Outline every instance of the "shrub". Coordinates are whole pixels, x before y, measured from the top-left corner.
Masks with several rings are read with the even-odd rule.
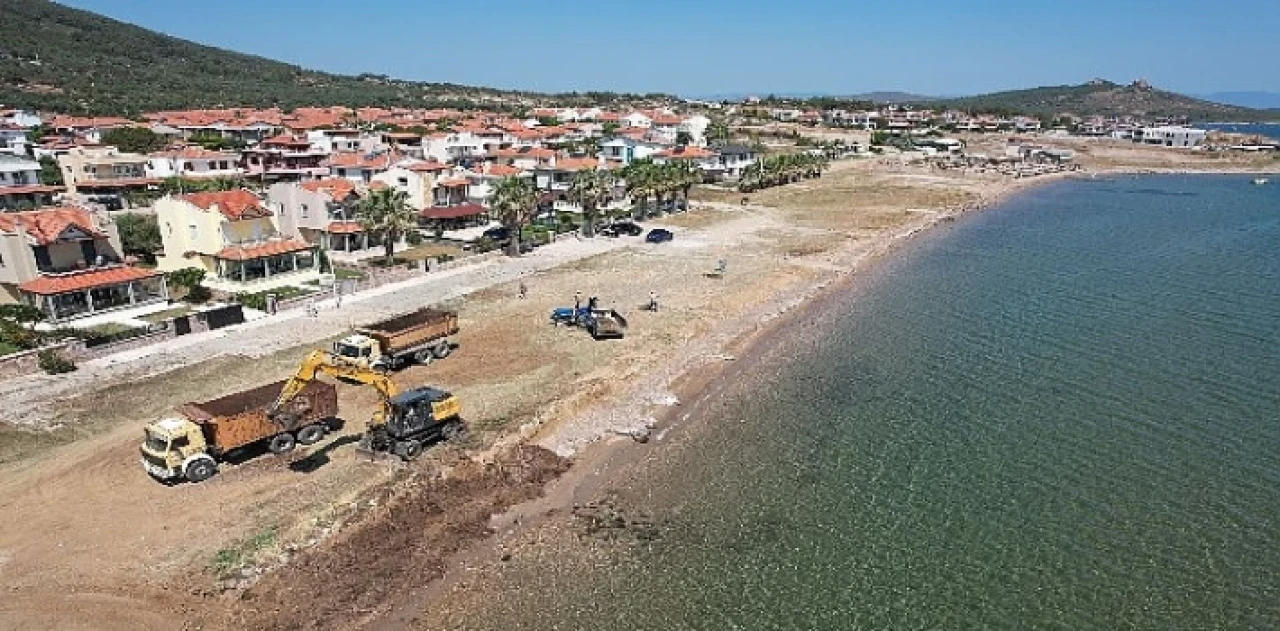
[[[408,245],[416,247],[422,243],[424,239],[421,233],[416,230],[411,230],[407,232],[405,239]]]
[[[38,367],[48,374],[61,374],[71,372],[76,370],[75,364],[71,361],[63,357],[51,348],[37,352]]]

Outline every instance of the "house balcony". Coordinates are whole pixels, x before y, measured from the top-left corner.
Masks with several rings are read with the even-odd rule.
[[[152,270],[115,265],[57,273],[44,273],[18,286],[29,304],[41,309],[52,323],[97,314],[107,311],[161,302],[169,299],[164,274]]]
[[[294,239],[274,239],[250,244],[228,245],[218,252],[211,255],[215,277],[204,282],[209,288],[230,293],[247,292],[256,292],[288,285],[297,285],[319,277],[318,262],[315,245]]]

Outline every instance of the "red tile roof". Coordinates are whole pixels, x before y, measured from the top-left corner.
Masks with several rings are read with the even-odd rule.
[[[364,231],[360,223],[353,221],[334,221],[327,225],[326,233],[335,234],[351,234],[360,233]]]
[[[517,175],[524,171],[517,167],[501,164],[493,164],[488,167],[487,171],[482,167],[473,172],[477,175],[482,175],[494,177],[505,177]]]
[[[411,164],[405,167],[408,170],[414,172],[428,172],[448,170],[451,165],[436,161],[429,161]]]
[[[321,192],[329,196],[332,201],[337,202],[343,201],[355,193],[355,184],[351,181],[344,178],[330,178],[325,179],[303,182],[300,186],[304,189],[311,192]]]
[[[425,219],[449,219],[473,216],[487,213],[488,209],[478,204],[471,203],[453,206],[441,207],[430,207],[425,209],[420,212],[420,216]]]
[[[47,245],[54,242],[69,228],[73,228],[96,237],[106,237],[105,233],[96,229],[89,210],[77,207],[56,207],[32,211],[0,213],[0,232],[17,233],[19,222],[24,231],[35,240],[37,245]]]
[[[260,199],[250,191],[241,189],[230,191],[195,193],[177,197],[203,210],[212,211],[215,207],[226,218],[234,221],[238,220],[268,217],[272,215],[271,211],[263,206]]]
[[[689,146],[684,147],[675,147],[661,151],[656,153],[655,156],[664,158],[677,159],[697,159],[713,157],[716,153],[699,147]]]
[[[359,152],[340,152],[329,155],[328,165],[332,167],[357,168],[372,170],[385,170],[395,163],[402,159],[401,154],[394,152],[383,153],[372,156],[368,154]]]
[[[258,245],[250,246],[233,246],[225,247],[213,256],[226,260],[242,261],[307,250],[312,248],[311,244],[291,239],[286,240],[270,241]]]
[[[0,196],[7,195],[19,195],[37,193],[54,193],[62,191],[64,187],[58,186],[28,185],[30,186],[22,186],[0,187]]]
[[[466,186],[471,182],[464,178],[452,178],[438,182],[438,186],[448,188]]]
[[[129,267],[112,267],[85,270],[64,274],[41,275],[34,279],[19,285],[19,289],[25,292],[43,295],[53,295],[130,282],[162,275],[161,273],[151,270]]]
[[[587,157],[585,158],[558,158],[553,169],[564,171],[579,171],[592,169],[600,167],[599,159]]]

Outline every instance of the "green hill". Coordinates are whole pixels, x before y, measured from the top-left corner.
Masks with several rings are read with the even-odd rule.
[[[490,89],[399,81],[373,75],[345,76],[307,70],[294,65],[193,43],[84,11],[41,0],[0,0],[0,104],[78,114],[134,115],[142,111],[196,107],[245,106],[293,108],[300,105],[407,106],[465,105],[467,101],[514,95]]]
[[[1160,117],[1182,116],[1195,121],[1254,121],[1280,118],[1275,111],[1259,110],[1211,102],[1155,88],[1140,80],[1127,86],[1096,79],[1087,83],[1073,86],[1055,86],[1002,92],[928,102],[928,106],[960,109],[988,113],[1017,113],[1050,117],[1062,114],[1115,116]]]

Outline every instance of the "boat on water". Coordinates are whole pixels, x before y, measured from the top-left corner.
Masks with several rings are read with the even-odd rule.
[[[1266,178],[1254,178],[1251,182],[1255,185],[1263,185],[1267,184],[1269,180]]]

